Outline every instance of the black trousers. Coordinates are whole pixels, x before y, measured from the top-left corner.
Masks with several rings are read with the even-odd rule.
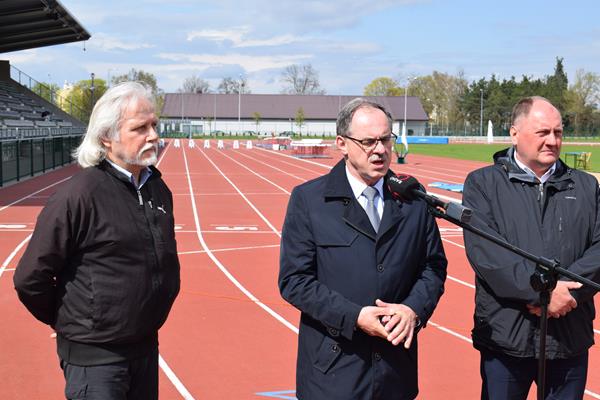
[[[481,351],[481,360],[480,369],[482,380],[481,400],[525,400],[533,382],[537,382],[538,360],[534,358],[519,358],[489,351]],[[588,352],[568,359],[546,360],[546,384],[545,399],[550,400],[575,400],[583,398],[586,383],[588,366]]]
[[[61,361],[61,366],[63,370],[66,382],[65,395],[68,400],[158,400],[158,348],[155,348],[152,352],[142,357],[131,360],[102,365],[88,366],[78,366]]]

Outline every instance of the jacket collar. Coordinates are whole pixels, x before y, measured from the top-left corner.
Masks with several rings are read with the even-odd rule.
[[[539,184],[539,180],[535,177],[527,173],[520,168],[515,161],[514,156],[514,146],[510,146],[512,147],[496,152],[493,157],[495,164],[499,166],[507,173],[509,180],[535,184]],[[556,168],[554,172],[547,182],[550,183],[555,183],[567,180],[571,180],[571,170],[561,159],[557,160]]]
[[[324,198],[326,202],[331,201],[342,201],[345,207],[344,212],[342,217],[346,223],[361,233],[376,241],[378,237],[382,237],[403,218],[402,203],[398,202],[394,200],[387,186],[387,180],[389,176],[394,174],[390,169],[384,178],[383,193],[384,209],[378,233],[376,234],[364,210],[354,196],[346,175],[345,160],[343,159],[335,165],[327,176],[324,193]]]
[[[107,161],[104,158],[96,167],[108,173],[112,176],[132,186],[134,185],[131,182],[126,176],[116,169]],[[148,182],[161,177],[160,171],[153,166],[149,167],[152,172],[150,176],[147,181]]]

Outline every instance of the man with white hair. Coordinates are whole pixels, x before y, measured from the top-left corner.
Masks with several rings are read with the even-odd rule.
[[[157,162],[158,141],[153,95],[145,85],[135,82],[126,82],[109,89],[94,107],[87,132],[75,155],[83,170],[74,175],[65,186],[51,197],[39,216],[32,238],[15,272],[14,281],[20,300],[37,319],[51,326],[57,332],[57,350],[66,381],[65,396],[69,399],[158,399],[158,331],[165,321],[179,290],[180,280],[174,226],[172,194],[153,165]]]

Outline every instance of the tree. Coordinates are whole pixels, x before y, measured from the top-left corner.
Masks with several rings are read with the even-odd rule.
[[[151,88],[152,92],[155,96],[162,94],[164,92],[158,88],[156,78],[154,74],[141,70],[137,70],[133,68],[127,73],[120,75],[114,76],[111,80],[112,84],[117,84],[122,82],[131,81],[139,81],[144,83]]]
[[[255,122],[256,126],[256,131],[258,134],[259,129],[259,125],[261,120],[261,114],[258,112],[254,112],[253,114],[253,118]]]
[[[397,81],[391,78],[387,77],[380,77],[375,79],[364,88],[363,94],[366,96],[400,96],[404,94],[404,89],[400,87]]]
[[[178,91],[180,93],[210,93],[210,87],[209,83],[198,76],[194,75],[184,79],[182,86]]]
[[[295,122],[299,129],[301,136],[301,129],[304,124],[305,120],[305,116],[304,111],[302,107],[300,107],[297,111],[295,118]]]
[[[31,91],[35,93],[39,96],[43,98],[50,103],[55,103],[59,100],[56,98],[57,94],[60,89],[58,85],[54,83],[37,82],[31,87]]]
[[[558,58],[557,56],[555,67],[554,74],[546,78],[546,86],[545,91],[542,95],[546,97],[553,104],[560,110],[564,112],[566,104],[565,94],[568,89],[568,79],[563,66],[563,58]]]
[[[569,120],[569,125],[574,131],[576,135],[581,134],[584,130],[591,131],[596,118],[594,114],[598,114],[597,107],[600,97],[600,75],[580,69],[576,71],[575,81],[565,93],[566,107],[567,116]]]
[[[64,101],[60,101],[59,105],[63,111],[69,113],[83,122],[88,123],[93,107],[98,100],[106,91],[108,89],[104,80],[100,79],[94,79],[93,92],[92,91],[91,79],[86,80],[82,80],[76,83],[68,90],[64,90],[60,92]]]
[[[251,93],[248,85],[246,77],[240,77],[240,79],[236,80],[230,77],[224,77],[220,83],[217,89],[218,92],[224,94],[237,94],[241,92],[241,94],[247,93],[245,94]]]
[[[286,67],[281,76],[281,81],[283,82],[284,86],[281,93],[298,94],[304,95],[307,94],[311,94],[320,95],[325,94],[325,90],[320,87],[318,73],[310,64],[300,65],[295,64]]]
[[[444,127],[447,133],[450,130],[457,130],[459,126],[464,125],[464,117],[461,111],[461,100],[466,90],[468,85],[463,73],[459,71],[456,76],[445,73],[435,71],[430,75],[417,77],[410,82],[408,90],[409,94],[419,97],[424,108],[430,118],[430,121],[439,127]]]

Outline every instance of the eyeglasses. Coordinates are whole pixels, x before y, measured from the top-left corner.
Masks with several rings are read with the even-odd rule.
[[[374,150],[378,142],[381,142],[383,146],[387,147],[394,143],[397,137],[397,135],[393,133],[390,134],[377,139],[373,138],[358,139],[348,136],[344,136],[344,137],[353,141],[360,145],[364,151],[368,152]]]

